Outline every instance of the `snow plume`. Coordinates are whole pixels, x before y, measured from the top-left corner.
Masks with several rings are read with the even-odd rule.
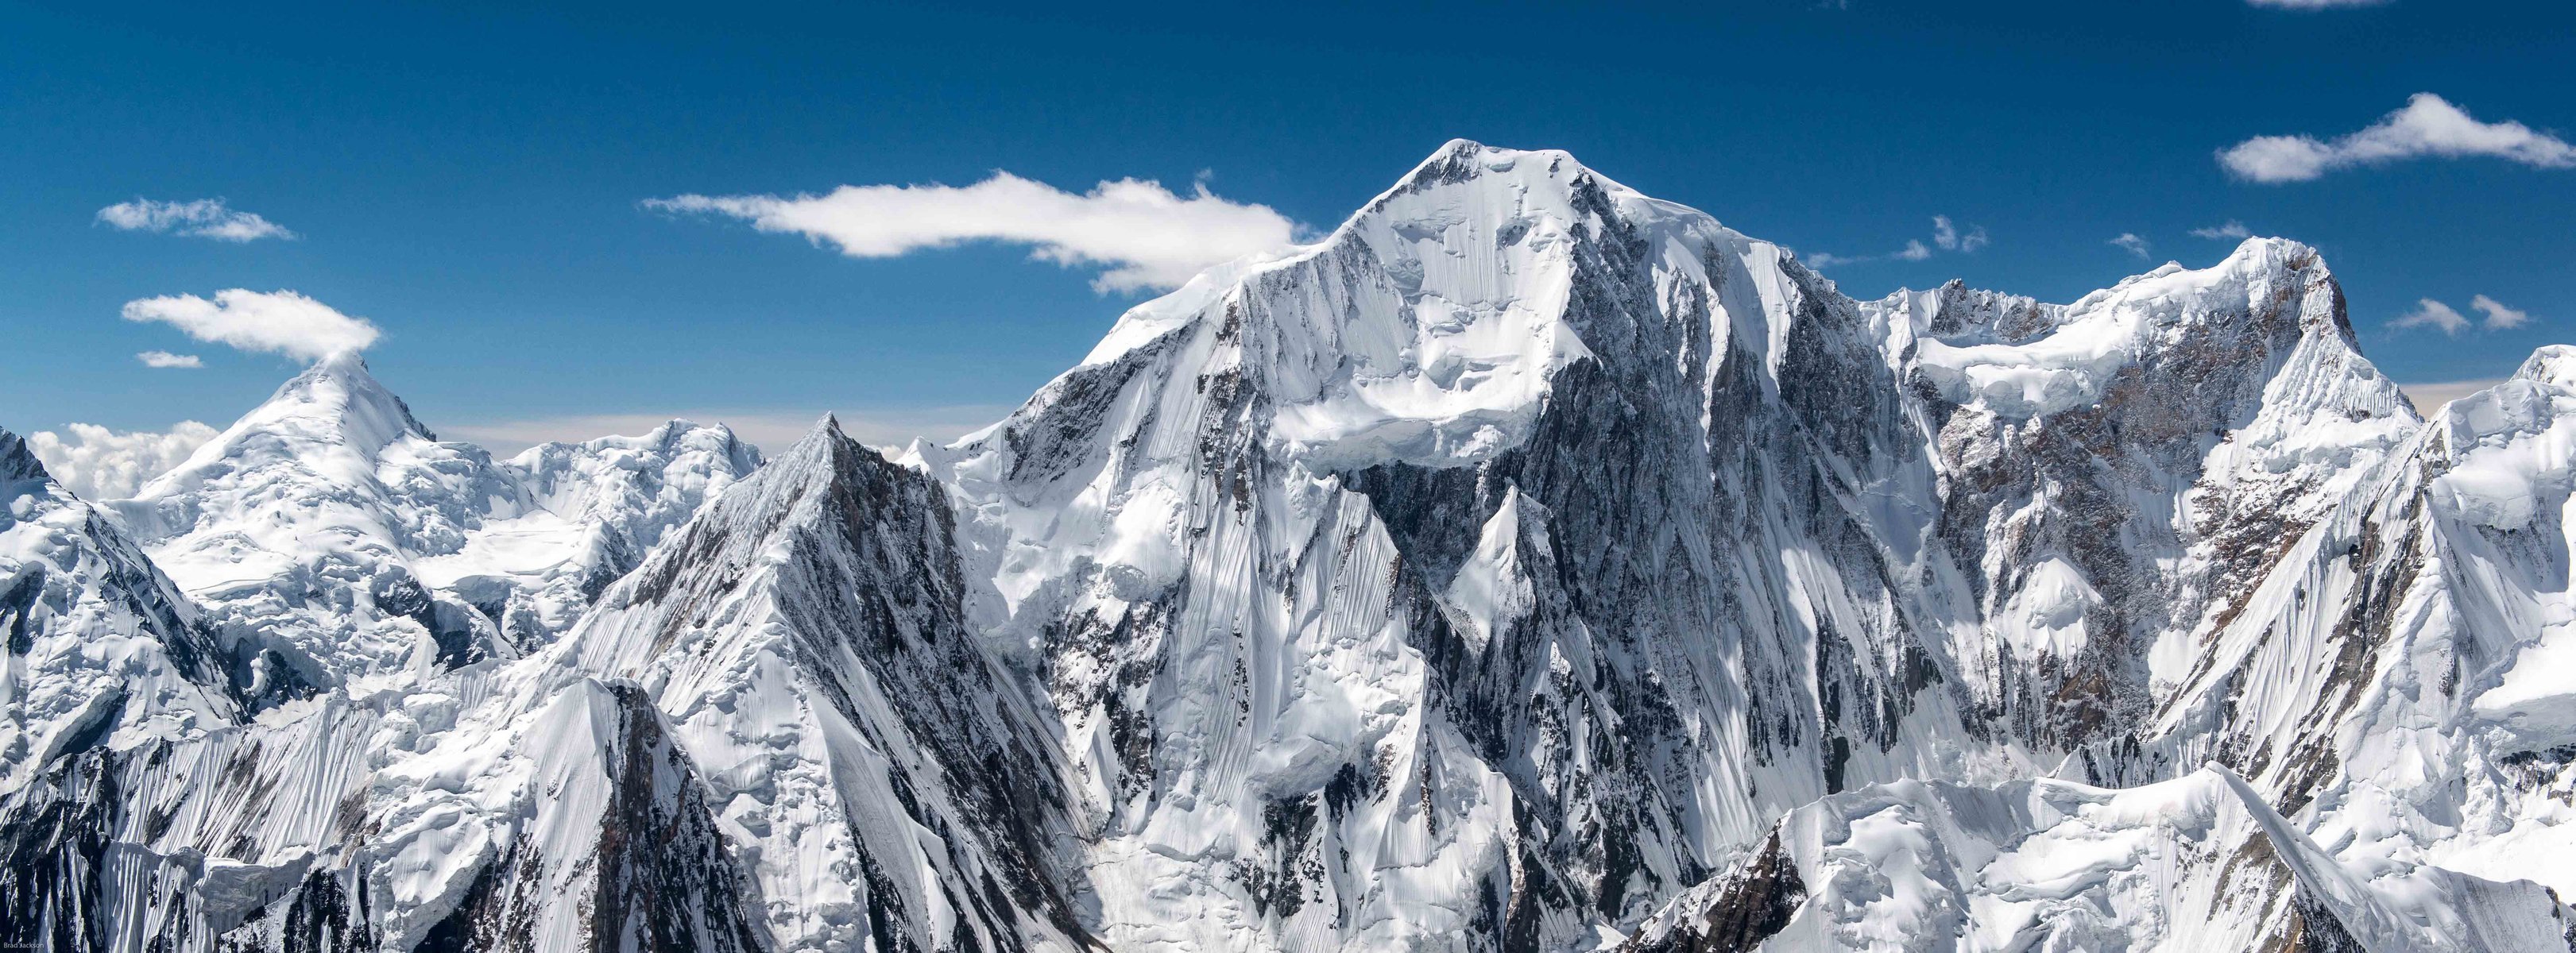
[[[2423,327],[2437,328],[2445,334],[2455,336],[2470,326],[2470,320],[2448,305],[2431,298],[2420,299],[2417,308],[2391,322],[2391,326],[2400,329]]]
[[[2149,257],[2151,245],[2148,240],[2134,233],[2124,232],[2107,243],[2121,248],[2138,258],[2145,259]]]
[[[163,433],[143,431],[119,433],[95,424],[77,423],[68,424],[69,439],[49,430],[30,434],[28,445],[54,479],[85,499],[95,500],[128,498],[145,483],[183,462],[200,446],[219,434],[216,428],[197,421],[182,421]]]
[[[380,331],[364,318],[351,316],[291,290],[263,293],[237,288],[218,291],[212,300],[189,294],[138,299],[124,304],[122,314],[126,320],[141,322],[161,321],[173,325],[197,340],[228,345],[245,351],[277,353],[313,361],[337,352],[363,350],[377,339]]]
[[[1919,239],[1908,239],[1900,249],[1881,255],[1844,256],[1826,252],[1803,253],[1798,257],[1811,267],[1820,269],[1844,265],[1890,260],[1913,262],[1926,261],[1934,256],[1936,247],[1943,252],[1974,253],[1991,243],[1988,233],[1982,226],[1973,226],[1966,232],[1959,231],[1953,220],[1945,215],[1935,215],[1932,242],[1929,246]]]
[[[2190,234],[2199,238],[2215,240],[2235,240],[2240,241],[2251,236],[2251,232],[2241,221],[2232,219],[2221,225],[2190,230]]]
[[[2418,93],[2403,107],[2365,129],[2327,141],[2304,135],[2254,137],[2217,153],[2220,164],[2237,177],[2263,184],[2313,180],[2330,171],[2424,157],[2494,156],[2538,169],[2576,168],[2576,145],[2513,121],[2485,124],[2433,93]]]
[[[136,359],[147,367],[158,369],[195,369],[204,367],[201,359],[195,355],[186,355],[158,350],[148,350],[135,354]]]
[[[133,201],[115,204],[98,210],[96,220],[121,230],[166,233],[243,243],[265,238],[295,239],[295,233],[254,213],[230,209],[223,198],[201,199],[183,202],[165,202],[138,198]]]
[[[2527,311],[2512,308],[2484,294],[2473,296],[2471,303],[2472,308],[2484,314],[2484,326],[2492,330],[2514,329],[2529,323],[2531,318]]]
[[[761,231],[797,233],[817,243],[829,241],[851,258],[891,257],[978,240],[1033,245],[1033,257],[1066,266],[1101,266],[1109,269],[1092,283],[1102,293],[1176,288],[1208,266],[1246,256],[1283,250],[1293,246],[1297,225],[1266,205],[1238,203],[1213,195],[1201,181],[1184,197],[1151,180],[1104,181],[1082,195],[999,171],[972,186],[916,185],[843,186],[827,194],[710,196],[693,194],[645,201],[645,207],[674,212],[719,214],[745,220]]]

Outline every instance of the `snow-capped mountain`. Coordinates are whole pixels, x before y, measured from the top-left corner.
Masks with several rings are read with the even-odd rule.
[[[2576,350],[2544,350],[2516,380],[2422,419],[2356,349],[2340,289],[2313,248],[2257,238],[2206,270],[2169,265],[2063,306],[1953,286],[1860,303],[1778,247],[1620,185],[1560,153],[1452,142],[1313,246],[1220,267],[1125,314],[1088,357],[990,429],[888,460],[824,423],[769,463],[713,427],[536,448],[509,462],[434,437],[351,356],[322,362],[107,520],[35,479],[20,524],[69,528],[163,605],[110,666],[12,650],[12,672],[58,673],[0,800],[0,940],[113,950],[927,950],[2568,949],[2565,853],[2576,676],[2563,676],[2576,444]],[[75,646],[107,616],[56,599],[42,617]]]
[[[130,500],[112,503],[159,563],[209,613],[227,643],[272,647],[297,664],[250,689],[252,694],[302,695],[313,686],[413,684],[433,670],[522,653],[567,627],[603,586],[638,563],[645,548],[715,491],[758,465],[758,453],[723,430],[674,421],[641,438],[543,445],[505,463],[472,444],[440,441],[350,353],[320,361]]]

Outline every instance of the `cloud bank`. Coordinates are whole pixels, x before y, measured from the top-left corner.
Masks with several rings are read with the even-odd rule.
[[[199,447],[219,434],[215,428],[197,421],[182,421],[165,433],[142,431],[119,433],[98,425],[77,422],[68,425],[69,438],[51,431],[39,431],[29,435],[28,446],[55,479],[76,494],[91,501],[131,497],[145,483],[183,462]]]
[[[298,237],[295,233],[254,213],[229,209],[222,198],[202,199],[184,202],[164,202],[138,198],[133,201],[109,206],[96,212],[96,220],[121,230],[166,233],[240,243],[266,238],[291,239]]]
[[[2240,178],[2261,184],[2315,180],[2327,172],[2425,157],[2455,158],[2474,156],[2496,157],[2539,169],[2576,168],[2576,145],[2513,121],[2485,124],[2433,93],[2417,93],[2406,105],[2365,129],[2327,141],[2305,135],[2255,137],[2218,152],[2218,160],[2227,171]]]
[[[197,340],[228,345],[245,351],[277,353],[310,361],[342,351],[363,350],[379,338],[379,329],[363,318],[351,316],[290,290],[263,293],[237,288],[218,291],[212,301],[192,294],[147,298],[126,302],[121,312],[126,321],[170,323]]]
[[[1151,180],[1103,181],[1080,195],[999,171],[972,186],[916,185],[843,186],[825,195],[687,195],[645,201],[646,207],[674,212],[722,215],[746,221],[759,231],[800,234],[819,244],[828,241],[850,257],[882,258],[978,240],[1033,245],[1033,257],[1062,265],[1107,267],[1092,285],[1101,293],[1174,288],[1209,266],[1248,255],[1281,251],[1294,245],[1296,224],[1266,205],[1236,203],[1211,194],[1202,183],[1184,197]]]

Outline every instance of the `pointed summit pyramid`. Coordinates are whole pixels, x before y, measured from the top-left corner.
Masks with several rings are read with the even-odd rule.
[[[872,935],[881,949],[1077,949],[1085,936],[1075,901],[1079,879],[1066,866],[1076,828],[1054,740],[968,624],[948,500],[937,484],[847,437],[827,415],[805,437],[707,507],[601,599],[599,607],[553,649],[570,669],[635,680],[674,721],[674,735],[697,763],[742,845],[781,948],[861,948]],[[818,826],[804,819],[819,813],[839,820]]]

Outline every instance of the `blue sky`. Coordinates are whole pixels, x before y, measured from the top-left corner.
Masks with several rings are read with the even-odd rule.
[[[2169,259],[2205,266],[2234,244],[2190,234],[2231,221],[2316,244],[2345,283],[2366,352],[2404,383],[2500,378],[2535,345],[2572,340],[2563,285],[2576,271],[2576,169],[2555,167],[2546,143],[2576,136],[2576,4],[2414,0],[2300,11],[2231,0],[2081,3],[1779,2],[1615,7],[1318,5],[1243,13],[1173,6],[1105,16],[1072,6],[959,13],[942,5],[511,8],[507,5],[261,7],[0,4],[0,325],[17,356],[0,380],[0,425],[25,432],[82,422],[156,432],[188,419],[225,424],[296,370],[298,358],[193,340],[172,322],[123,320],[128,301],[288,289],[378,328],[369,361],[433,428],[503,444],[539,436],[578,437],[673,413],[735,418],[756,436],[831,409],[883,431],[953,431],[988,420],[1070,364],[1143,292],[1095,289],[1108,267],[1031,260],[1031,245],[989,241],[866,259],[724,214],[647,208],[648,198],[817,194],[845,185],[976,184],[999,170],[1076,194],[1128,177],[1268,208],[1303,227],[1328,228],[1449,137],[1568,150],[1611,177],[1806,253],[1864,258],[1826,270],[1858,298],[1950,279],[2062,301]],[[2420,93],[2545,139],[2513,156],[2431,156],[2326,170],[2311,180],[2260,183],[2222,169],[2217,151],[2261,135],[2308,135],[2326,144],[2376,123]],[[181,234],[224,219],[165,212],[160,231],[116,228],[102,208],[216,198],[294,235],[236,242]],[[2394,326],[2426,298],[2445,304],[2469,327]],[[1974,251],[1934,248],[1934,216],[1988,240]],[[2488,328],[2479,295],[2529,316],[2519,328]],[[147,368],[137,353],[197,355],[202,368]],[[2112,243],[2123,234],[2145,239],[2145,258]]]

